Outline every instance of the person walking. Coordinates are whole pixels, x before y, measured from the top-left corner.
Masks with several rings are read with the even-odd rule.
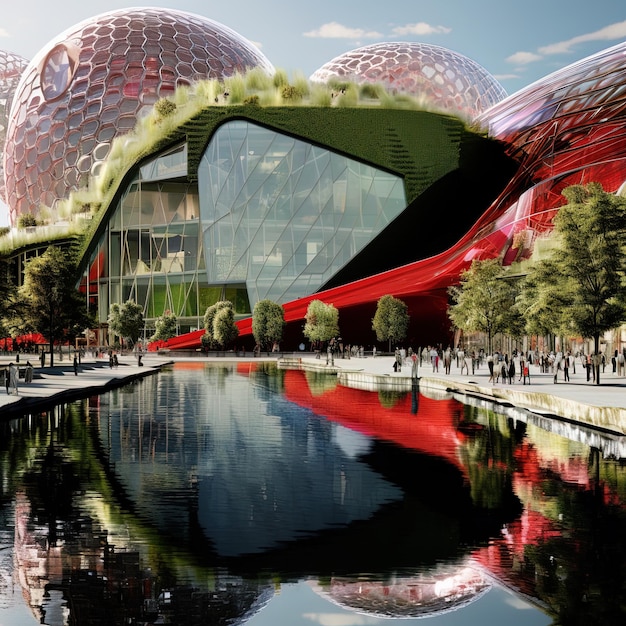
[[[562,364],[564,376],[564,382],[568,382],[570,381],[569,372],[569,359],[567,355],[562,361]]]
[[[6,391],[7,395],[10,395],[10,368],[8,365],[4,370],[4,374]]]
[[[494,359],[493,354],[490,353],[487,357],[487,363],[490,376],[489,377],[488,382],[492,382],[493,385],[494,381],[495,381],[494,376]]]
[[[11,362],[9,365],[9,371],[10,385],[11,393],[15,392],[14,395],[18,395],[18,381],[19,371],[17,366]]]
[[[508,367],[506,361],[507,360],[502,360],[501,364],[500,365],[500,373],[502,378],[502,382],[504,385],[507,381],[508,371]]]
[[[32,383],[34,370],[32,365],[28,359],[26,364],[25,379],[25,383],[30,385],[31,381]]]

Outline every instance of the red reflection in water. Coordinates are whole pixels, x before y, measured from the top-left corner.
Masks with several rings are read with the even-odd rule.
[[[287,399],[331,420],[360,433],[444,459],[458,468],[467,479],[467,473],[458,453],[458,449],[464,443],[464,437],[457,429],[462,419],[463,404],[453,399],[433,400],[417,393],[417,414],[412,412],[414,400],[409,391],[392,406],[383,406],[377,393],[340,386],[315,394],[311,392],[304,372],[297,370],[287,370],[284,379],[284,394]]]

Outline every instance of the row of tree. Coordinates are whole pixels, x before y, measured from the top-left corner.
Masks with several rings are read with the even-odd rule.
[[[554,219],[554,230],[550,238],[551,246],[544,258],[534,262],[520,275],[513,275],[496,259],[475,261],[461,277],[460,285],[449,289],[453,302],[449,309],[449,315],[454,325],[466,332],[482,332],[487,335],[489,352],[493,350],[493,337],[500,332],[515,337],[533,335],[593,338],[595,355],[600,354],[600,337],[607,331],[617,328],[626,320],[626,198],[605,192],[598,183],[570,186],[562,192],[568,203],[560,208]]]
[[[562,192],[568,202],[556,213],[550,251],[546,256],[516,275],[503,267],[498,259],[475,261],[461,277],[460,284],[450,289],[452,302],[448,313],[454,325],[466,332],[484,332],[488,338],[488,349],[492,352],[494,336],[501,332],[517,338],[525,334],[592,337],[597,355],[601,334],[622,324],[626,317],[626,198],[605,192],[599,184],[571,186]],[[96,323],[88,314],[84,297],[76,289],[76,260],[73,250],[50,246],[44,254],[29,261],[25,268],[23,285],[18,289],[12,285],[7,270],[5,280],[0,282],[0,317],[2,336],[17,336],[39,331],[51,344],[74,339]],[[410,322],[406,303],[388,294],[378,301],[372,325],[378,341],[401,342],[405,337]],[[239,335],[232,302],[220,301],[206,309],[203,343],[208,349],[230,346]],[[252,332],[259,349],[268,349],[282,340],[285,324],[283,306],[268,300],[261,300],[253,307]],[[339,335],[339,311],[332,305],[313,299],[307,310],[302,334],[314,344],[326,342]],[[142,307],[130,300],[122,304],[112,304],[108,319],[110,332],[133,345],[143,333],[145,324]],[[178,325],[176,316],[167,311],[157,322],[152,340],[166,340],[176,335]]]

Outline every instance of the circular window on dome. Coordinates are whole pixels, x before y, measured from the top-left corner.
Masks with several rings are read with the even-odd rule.
[[[77,51],[63,44],[54,47],[46,57],[40,72],[40,84],[45,100],[53,100],[63,95],[66,91],[73,77],[77,64],[78,56]]]

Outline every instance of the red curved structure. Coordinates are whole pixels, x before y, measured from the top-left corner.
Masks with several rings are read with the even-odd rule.
[[[374,303],[382,296],[388,294],[406,300],[412,318],[421,319],[426,315],[438,317],[440,325],[446,325],[447,288],[458,282],[460,274],[476,259],[501,257],[505,265],[530,256],[536,238],[551,230],[553,217],[564,202],[561,191],[569,185],[599,181],[608,192],[616,192],[626,179],[626,74],[623,70],[626,42],[596,54],[550,75],[493,106],[478,118],[477,122],[488,127],[490,134],[505,143],[508,154],[519,163],[518,171],[500,195],[457,243],[441,254],[283,304],[286,322],[303,321],[309,303],[315,298],[332,304],[341,311]],[[199,347],[203,330],[168,341],[167,347],[174,349]],[[238,322],[241,336],[251,335],[251,318]]]

